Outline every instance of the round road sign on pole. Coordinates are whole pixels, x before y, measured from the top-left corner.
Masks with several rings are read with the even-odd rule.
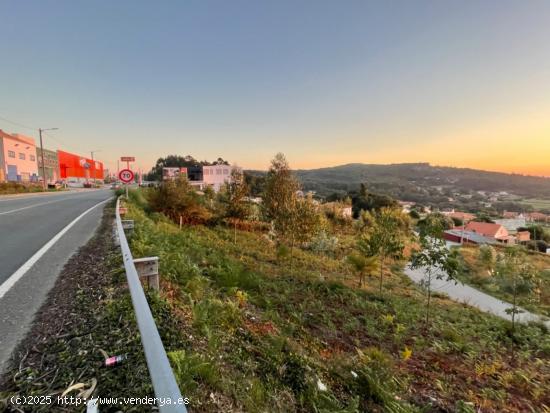
[[[127,184],[133,181],[134,179],[134,173],[129,169],[122,169],[119,173],[119,178],[122,182]]]

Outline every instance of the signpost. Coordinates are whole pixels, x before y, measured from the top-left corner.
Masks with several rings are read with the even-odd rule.
[[[123,156],[119,159],[123,162],[127,162],[126,163],[127,168],[120,171],[118,176],[120,180],[124,183],[125,183],[126,189],[126,198],[128,198],[128,183],[134,180],[134,174],[130,169],[130,162],[135,162],[135,157],[131,156]]]
[[[119,172],[119,177],[118,175],[119,180],[125,184],[126,188],[126,196],[128,199],[128,184],[134,180],[134,172],[129,169],[124,169]]]

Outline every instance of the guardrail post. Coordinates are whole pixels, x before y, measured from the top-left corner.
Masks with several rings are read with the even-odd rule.
[[[134,228],[134,220],[121,220],[122,224],[124,230],[133,230]]]
[[[170,364],[165,350],[141,284],[124,231],[121,220],[120,196],[117,200],[116,218],[117,229],[128,285],[146,359],[155,395],[158,400],[158,408],[160,413],[186,413],[187,409],[184,402],[188,400],[183,398]],[[152,257],[156,259],[156,272],[158,281],[158,257]],[[169,399],[170,403],[162,402]]]
[[[148,287],[158,291],[160,287],[159,284],[158,264],[159,258],[155,256],[156,257],[146,257],[135,259],[133,261],[137,271],[140,278],[144,277],[147,278]]]

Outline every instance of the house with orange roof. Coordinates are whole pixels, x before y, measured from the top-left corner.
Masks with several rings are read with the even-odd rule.
[[[446,215],[452,219],[458,219],[463,222],[466,223],[476,218],[477,217],[473,214],[465,212],[456,211],[446,214]]]
[[[525,216],[519,212],[512,211],[508,211],[504,210],[502,214],[504,219],[511,219],[522,218]]]
[[[504,226],[499,224],[493,223],[479,222],[471,221],[466,224],[464,230],[475,233],[487,238],[492,239],[498,242],[503,243],[515,243],[515,238],[509,234],[508,230]]]

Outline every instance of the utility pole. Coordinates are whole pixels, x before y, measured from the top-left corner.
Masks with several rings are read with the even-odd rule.
[[[46,175],[45,171],[44,152],[42,134],[43,131],[52,130],[56,130],[59,128],[51,128],[45,129],[39,128],[39,136],[40,140],[41,156],[42,167],[43,181],[43,189],[46,190]]]
[[[95,186],[95,177],[96,175],[95,170],[94,153],[95,152],[91,151],[91,156],[93,171],[93,180]]]
[[[39,129],[40,144],[41,152],[42,174],[43,179],[42,184],[44,192],[46,189],[46,175],[45,171],[44,152],[42,134],[42,130],[40,127]]]

